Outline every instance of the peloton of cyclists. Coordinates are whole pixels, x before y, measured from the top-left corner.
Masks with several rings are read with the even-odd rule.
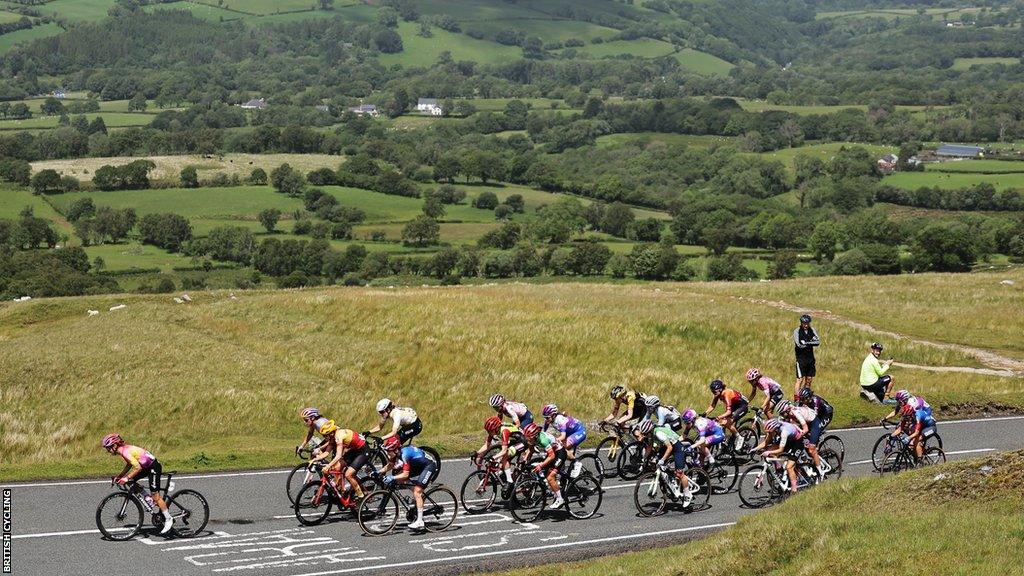
[[[822,465],[816,446],[821,434],[821,424],[814,409],[809,407],[783,400],[778,407],[778,417],[784,421],[793,424],[799,428],[804,441],[804,446],[812,458],[819,478],[823,478],[826,472]]]

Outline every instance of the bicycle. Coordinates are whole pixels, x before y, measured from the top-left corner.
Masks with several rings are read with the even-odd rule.
[[[508,504],[511,487],[523,470],[524,464],[522,456],[523,452],[519,452],[514,456],[510,456],[510,463],[513,479],[512,484],[507,480],[499,462],[492,456],[496,451],[488,450],[478,462],[476,458],[471,458],[471,462],[477,466],[477,470],[469,474],[462,484],[460,491],[461,503],[465,511],[470,514],[481,513],[491,509],[501,488],[502,498]]]
[[[763,425],[767,419],[766,414],[761,408],[751,407],[747,415],[736,424],[738,434],[744,439],[741,448],[736,450],[733,443],[728,445],[733,448],[731,451],[735,458],[744,458],[750,461],[753,456],[752,451],[760,442],[763,435]],[[726,438],[726,443],[733,442],[736,440]]]
[[[883,419],[878,423],[886,432],[881,435],[875,443],[872,450],[872,464],[876,472],[882,472],[881,464],[888,455],[899,447],[896,443],[898,440],[892,437],[891,432],[898,423]],[[939,449],[943,449],[943,443],[940,435],[936,432],[933,436],[925,439],[926,452],[933,438]]]
[[[654,471],[645,474],[638,478],[634,490],[634,503],[640,515],[646,517],[658,516],[665,513],[670,502],[675,503],[682,501],[682,494],[677,492],[678,482],[673,470],[669,468],[668,464],[659,464]],[[706,471],[700,468],[691,468],[686,471],[689,482],[688,489],[693,497],[689,506],[691,510],[702,509],[707,506],[711,491],[711,482]]]
[[[150,513],[152,525],[159,527],[163,526],[164,520],[162,512],[151,498],[142,498],[138,478],[126,485],[116,484],[112,478],[111,485],[117,489],[104,498],[97,507],[95,517],[97,526],[104,538],[116,541],[126,541],[138,535],[146,521],[145,514]],[[167,483],[156,486],[156,492],[161,495],[174,522],[171,533],[178,537],[187,538],[195,536],[204,530],[209,520],[209,506],[204,496],[197,491],[189,489],[180,490],[169,493],[173,486],[171,479],[177,472],[170,472],[163,475]]]
[[[560,468],[558,473],[563,499],[563,508],[575,519],[588,519],[594,516],[600,508],[603,498],[602,483],[587,469],[582,469],[577,476],[573,477]],[[548,500],[554,497],[549,488],[546,478],[540,473],[521,474],[513,485],[509,509],[513,517],[521,523],[530,523],[537,519],[548,504]]]
[[[400,514],[399,509],[404,510],[407,522],[411,523],[416,520],[417,511],[413,494],[401,494],[398,489],[412,486],[407,484],[395,485],[370,492],[358,505],[357,518],[360,526],[364,533],[373,536],[379,536],[391,532],[397,524]],[[423,494],[424,507],[423,514],[424,527],[426,531],[433,532],[445,530],[452,525],[457,515],[458,501],[454,493],[442,484],[426,489]]]
[[[894,474],[906,470],[946,462],[946,456],[943,450],[937,446],[925,447],[924,452],[920,458],[911,447],[905,436],[894,438],[896,447],[890,450],[883,459],[879,469],[881,475],[888,473]]]
[[[599,429],[609,434],[598,445],[595,453],[598,460],[601,464],[601,473],[603,478],[612,478],[619,474],[618,461],[625,441],[628,442],[631,438],[628,433],[628,427],[610,422],[600,422]]]
[[[310,444],[296,452],[297,456],[307,462],[295,466],[289,473],[286,480],[286,489],[289,501],[293,506],[300,490],[307,484],[312,481],[319,479],[324,465],[322,461],[316,463],[308,462],[312,459],[315,449],[321,444],[314,439]]]
[[[740,479],[738,492],[742,503],[749,508],[761,508],[780,501],[785,498],[791,493],[788,473],[785,464],[792,456],[782,456],[780,457],[763,457],[761,464],[751,466],[744,471]],[[813,485],[817,476],[813,469],[813,463],[805,452],[796,457],[797,486],[798,490]]]
[[[369,446],[369,464],[376,470],[382,470],[387,466],[388,458],[388,454],[383,448],[383,441],[380,437],[374,436],[367,432],[363,432],[362,435]],[[441,470],[442,462],[440,455],[435,449],[429,446],[417,445],[417,447],[424,451],[427,457],[435,463],[435,469],[429,480],[430,483],[434,482],[437,478]],[[403,446],[409,446],[413,443],[411,438],[403,443]]]
[[[343,473],[339,470],[332,470],[324,473],[321,466],[320,476],[318,480],[308,481],[298,493],[293,504],[293,509],[297,519],[302,525],[309,526],[317,525],[323,522],[330,513],[333,506],[346,510],[355,511],[359,503],[354,489],[344,477]],[[383,485],[376,470],[371,475],[359,480],[365,494],[374,491]]]

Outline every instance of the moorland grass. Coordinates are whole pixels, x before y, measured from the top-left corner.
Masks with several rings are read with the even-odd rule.
[[[605,415],[608,386],[623,382],[680,406],[707,403],[706,383],[717,376],[738,385],[746,368],[756,365],[788,386],[791,381],[793,313],[728,297],[743,285],[699,284],[621,285],[587,284],[516,285],[512,284],[434,288],[326,288],[291,291],[194,293],[191,305],[174,305],[168,296],[109,295],[0,304],[0,336],[6,352],[0,356],[0,474],[5,479],[102,473],[112,465],[96,447],[97,437],[116,429],[182,470],[278,465],[291,462],[290,448],[301,434],[295,410],[312,403],[347,425],[361,430],[373,423],[373,402],[385,395],[415,406],[426,421],[423,440],[449,453],[466,450],[478,439],[480,422],[489,413],[485,400],[494,391],[535,405],[554,400],[588,422]],[[856,377],[866,344],[879,336],[821,320],[817,325],[825,342],[819,351],[816,389],[837,406],[836,425],[878,420],[882,411],[856,398]],[[926,395],[944,418],[943,407],[953,401],[1024,403],[1024,380],[959,373],[942,375],[902,368],[895,373],[901,384]],[[894,350],[899,359],[915,365],[976,365],[970,356],[902,341]],[[834,278],[830,293],[855,293],[860,284]],[[935,276],[932,283],[960,287],[964,275]],[[907,297],[932,303],[930,291],[907,289]],[[994,303],[978,299],[984,315]],[[128,307],[114,313],[106,309],[122,302]],[[87,317],[86,309],[103,310],[99,316]],[[241,419],[247,427],[228,425]]]

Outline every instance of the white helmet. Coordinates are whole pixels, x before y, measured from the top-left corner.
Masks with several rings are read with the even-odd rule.
[[[388,411],[393,405],[392,401],[387,398],[383,398],[377,403],[376,408],[376,412],[381,412]]]

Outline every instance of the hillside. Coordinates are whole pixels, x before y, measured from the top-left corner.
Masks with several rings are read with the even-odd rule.
[[[110,464],[96,448],[96,439],[112,429],[122,430],[184,470],[265,466],[287,463],[300,431],[296,410],[311,403],[360,430],[372,425],[374,402],[386,395],[413,406],[425,417],[424,440],[448,453],[464,452],[476,441],[489,394],[500,392],[535,406],[551,400],[590,422],[606,414],[608,386],[623,382],[680,406],[707,402],[706,383],[717,376],[736,386],[747,368],[757,366],[790,387],[794,312],[736,296],[780,297],[774,290],[792,291],[794,303],[816,304],[826,294],[862,294],[858,280],[833,279],[826,285],[804,280],[749,286],[701,283],[649,285],[569,284],[396,288],[321,288],[296,291],[190,292],[191,303],[175,304],[170,296],[95,296],[10,302],[0,305],[0,400],[6,408],[0,424],[0,468],[4,479],[98,473]],[[891,319],[883,327],[903,333],[900,338],[840,321],[877,322],[875,311],[844,306],[815,321],[823,339],[815,388],[837,406],[836,425],[877,421],[883,411],[856,398],[856,376],[868,342],[881,339],[902,365],[893,372],[899,383],[927,396],[941,417],[1020,410],[1024,405],[1024,379],[1018,376],[994,376],[969,370],[986,367],[987,359],[955,347],[941,348],[915,340],[952,341],[946,328]],[[1020,301],[1024,270],[1002,274],[897,276],[886,288],[886,298],[948,312],[965,332],[1003,320]],[[966,314],[955,299],[937,299],[920,282],[953,292],[968,278],[973,286],[971,314]],[[1022,350],[1020,330],[1008,330],[1005,349]],[[967,368],[940,374],[924,369]]]
[[[805,492],[770,510],[745,516],[734,526],[712,536],[687,544],[581,562],[544,566],[544,573],[564,576],[598,574],[621,575],[641,573],[657,576],[680,574],[683,566],[687,573],[725,573],[744,575],[829,572],[862,575],[885,573],[913,575],[969,573],[988,576],[1000,576],[1024,561],[1020,547],[1006,544],[1022,536],[1019,511],[1024,502],[1019,487],[1024,480],[1024,452],[1020,451],[918,470],[887,478],[842,479]],[[951,545],[967,541],[970,545]]]

